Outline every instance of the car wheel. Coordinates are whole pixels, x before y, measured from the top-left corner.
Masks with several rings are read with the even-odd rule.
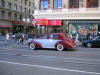
[[[36,46],[35,45],[34,43],[30,43],[29,48],[33,50],[34,50]]]
[[[62,44],[58,44],[57,47],[58,52],[59,51],[63,51],[64,50],[64,46]]]
[[[92,44],[91,43],[87,43],[87,47],[90,48],[92,47]]]

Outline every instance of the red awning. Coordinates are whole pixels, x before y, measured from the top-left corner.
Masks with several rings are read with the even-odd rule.
[[[49,26],[61,26],[61,20],[54,20],[42,19],[33,19],[33,24],[34,22],[36,26],[37,25],[39,24],[43,26],[43,25],[46,26],[46,25]]]
[[[21,21],[12,21],[12,24],[17,25],[22,25],[24,23]]]
[[[51,26],[61,26],[61,20],[49,20],[49,21],[48,25]]]
[[[39,25],[37,24],[44,25],[48,25],[48,19],[34,19],[32,20],[36,22],[35,25]]]
[[[8,28],[12,26],[9,25],[0,25],[0,28]]]

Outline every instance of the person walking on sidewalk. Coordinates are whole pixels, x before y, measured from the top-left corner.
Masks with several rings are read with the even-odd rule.
[[[22,36],[20,38],[20,42],[23,46],[24,38],[24,34],[22,34]]]
[[[80,43],[79,38],[79,34],[78,33],[76,34],[75,43],[76,47],[79,46]]]
[[[6,35],[6,38],[5,43],[7,44],[10,39],[10,36],[8,32]]]

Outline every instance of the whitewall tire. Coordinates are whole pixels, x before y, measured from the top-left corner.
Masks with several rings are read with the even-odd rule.
[[[59,51],[63,51],[64,50],[64,46],[62,44],[58,44],[57,47],[58,52]]]
[[[35,44],[34,43],[30,43],[29,48],[33,50],[36,48]]]
[[[92,47],[92,44],[91,43],[87,43],[87,47],[90,48]]]

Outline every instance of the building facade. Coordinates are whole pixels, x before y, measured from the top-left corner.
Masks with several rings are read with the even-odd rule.
[[[0,0],[0,31],[1,33],[12,32],[14,33],[23,32],[24,26],[25,25],[26,25],[25,21],[22,20],[25,19],[26,21],[26,17],[31,23],[32,18],[33,18],[32,14],[34,13],[34,0]],[[31,26],[29,22],[28,27],[30,27]]]
[[[35,18],[36,19],[43,19],[45,18],[51,20],[61,20],[62,22],[62,26],[59,28],[61,28],[61,32],[65,33],[69,33],[74,35],[78,32],[83,35],[86,35],[86,32],[91,31],[91,34],[96,35],[97,35],[97,32],[100,31],[100,0],[35,0],[35,10],[33,15]]]

